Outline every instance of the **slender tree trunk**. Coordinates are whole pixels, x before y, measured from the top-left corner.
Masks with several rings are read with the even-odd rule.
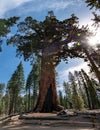
[[[98,99],[97,92],[96,94],[96,89],[94,85],[87,74],[83,71],[85,70],[82,70],[82,72],[87,83],[89,96],[90,98],[91,105],[91,109],[95,109],[99,108],[100,104],[99,100]]]
[[[29,111],[28,110],[28,93],[26,89],[26,93],[25,102],[25,112]]]
[[[18,112],[17,111],[17,104],[18,106],[17,101],[18,96],[17,99],[15,94],[14,99],[14,113]]]
[[[30,103],[31,99],[30,94],[30,89],[29,87],[28,98],[28,110],[29,112],[31,108],[30,104],[31,106],[31,101]]]
[[[92,109],[90,97],[87,86],[84,85],[85,90],[86,92],[88,103],[89,110],[90,109]]]
[[[10,104],[10,97],[9,92],[7,92],[5,104],[6,111],[6,115],[10,114],[9,113],[9,110],[10,106],[9,108]]]
[[[88,89],[88,87],[85,82],[84,80],[85,76],[83,79],[84,73],[82,72],[81,71],[80,75],[82,79],[82,80],[85,90],[87,98],[88,104],[89,109],[92,109],[90,97]]]
[[[36,107],[37,95],[37,90],[36,85],[36,81],[34,81],[33,92],[33,99],[32,106],[32,110],[34,110],[35,105]]]
[[[9,115],[13,113],[14,103],[14,96],[13,94],[10,98],[10,99],[9,112],[8,113]]]
[[[41,72],[40,85],[39,92],[39,96],[35,111],[40,112],[52,112],[54,110],[58,110],[58,111],[62,109],[58,106],[58,101],[56,87],[56,80],[55,65],[54,67],[53,63],[47,62],[46,59],[42,58],[41,68]]]
[[[95,64],[93,60],[86,49],[84,47],[84,51],[87,56],[88,60],[89,60],[93,70],[94,70],[95,73],[97,78],[98,78],[99,83],[100,81],[100,71],[99,71],[97,66]]]

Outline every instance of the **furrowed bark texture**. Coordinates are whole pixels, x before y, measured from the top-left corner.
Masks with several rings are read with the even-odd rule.
[[[58,111],[62,109],[58,106],[58,101],[56,87],[56,78],[55,67],[52,62],[47,62],[45,58],[42,58],[41,69],[41,76],[40,83],[39,96],[35,111],[40,112],[53,112],[51,111],[56,110]]]

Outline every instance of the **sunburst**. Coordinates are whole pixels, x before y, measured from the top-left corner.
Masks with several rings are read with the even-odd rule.
[[[88,38],[88,42],[91,46],[95,46],[96,44],[100,44],[100,29],[95,35]]]

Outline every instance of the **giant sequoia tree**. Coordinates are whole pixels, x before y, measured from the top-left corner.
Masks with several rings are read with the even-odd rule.
[[[53,110],[61,110],[60,106],[58,105],[58,101],[56,89],[56,78],[55,67],[60,63],[61,59],[67,61],[68,56],[69,57],[73,58],[74,57],[83,57],[83,54],[80,54],[80,49],[77,49],[77,46],[69,46],[69,43],[74,44],[72,43],[77,44],[77,42],[83,42],[88,32],[86,28],[85,27],[79,28],[78,23],[78,19],[75,15],[71,15],[71,18],[60,21],[55,17],[52,11],[50,11],[48,16],[46,16],[45,20],[41,22],[31,18],[32,17],[27,17],[24,21],[19,23],[18,25],[18,29],[17,34],[13,36],[9,41],[8,39],[8,44],[12,44],[16,46],[17,48],[17,55],[18,55],[22,56],[23,54],[25,60],[29,60],[35,57],[40,57],[41,59],[41,72],[40,81],[39,96],[35,110],[38,111],[50,112]]]

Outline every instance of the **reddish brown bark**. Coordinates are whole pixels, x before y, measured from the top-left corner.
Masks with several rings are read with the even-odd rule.
[[[37,113],[38,112],[43,112],[41,111],[46,112],[52,112],[53,110],[57,110],[59,109],[58,105],[58,101],[56,87],[56,78],[55,67],[52,62],[48,62],[46,59],[42,58],[41,69],[41,74],[40,85],[39,92],[39,96],[36,108]],[[52,98],[48,100],[45,99],[49,97],[48,96],[50,96],[49,98]],[[45,109],[48,108],[51,107],[53,107],[47,110]],[[43,107],[47,106],[46,107],[46,108]],[[47,94],[51,94],[49,95]]]

